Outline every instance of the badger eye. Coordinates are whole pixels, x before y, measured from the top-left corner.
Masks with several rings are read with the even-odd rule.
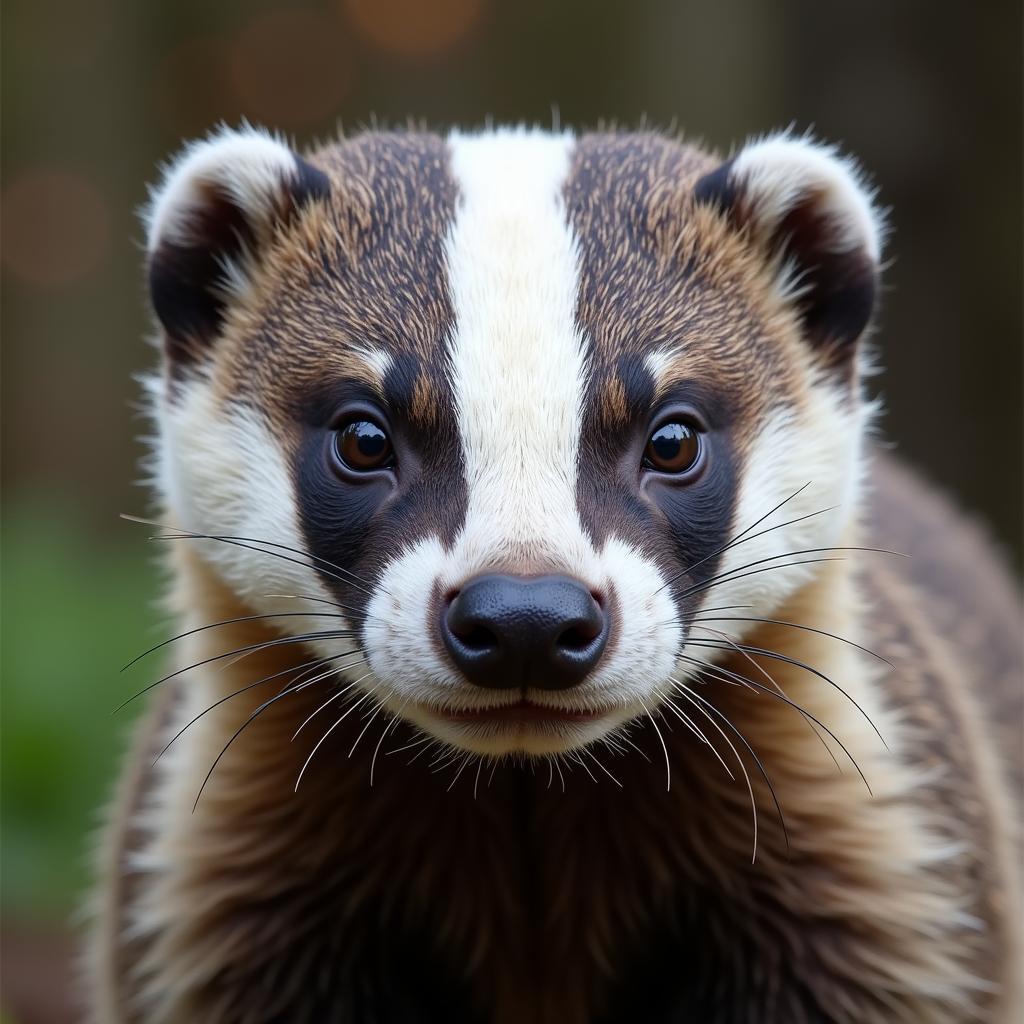
[[[378,424],[368,420],[352,420],[336,431],[334,442],[334,455],[343,467],[358,473],[365,473],[390,467],[394,462],[394,455],[391,443],[385,431]]]
[[[643,461],[645,467],[662,473],[685,474],[696,469],[701,460],[703,446],[700,433],[692,426],[683,422],[669,422],[658,427],[651,435],[645,448]]]

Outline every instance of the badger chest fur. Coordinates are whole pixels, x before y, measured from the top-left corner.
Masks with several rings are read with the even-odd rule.
[[[148,279],[164,360],[150,387],[156,434],[152,465],[179,629],[111,814],[89,961],[94,1020],[103,1022],[600,1024],[618,1022],[944,1022],[1017,1020],[1018,892],[1012,750],[1021,707],[1018,599],[975,531],[867,440],[873,408],[863,397],[864,343],[875,305],[883,233],[871,193],[850,161],[810,139],[781,135],[752,142],[727,161],[659,134],[367,133],[300,156],[270,133],[226,130],[190,147],[169,167],[148,211]]]

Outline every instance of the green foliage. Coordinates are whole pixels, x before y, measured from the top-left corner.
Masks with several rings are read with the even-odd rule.
[[[120,667],[150,643],[158,617],[153,599],[158,576],[145,541],[145,528],[124,524],[120,543],[94,541],[76,525],[65,504],[23,502],[4,513],[3,534],[2,681],[2,790],[3,824],[2,899],[5,910],[32,917],[62,918],[76,905],[89,878],[91,841],[103,805],[111,793],[118,760],[142,700],[114,716],[114,708],[146,682],[145,671],[121,674]],[[150,676],[159,668],[159,660],[147,670]]]

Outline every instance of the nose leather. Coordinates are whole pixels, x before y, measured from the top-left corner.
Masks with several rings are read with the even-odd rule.
[[[441,634],[450,658],[472,684],[486,688],[503,689],[527,686],[552,690],[566,689],[580,683],[597,664],[608,640],[608,615],[585,584],[566,575],[527,577],[488,573],[471,579],[441,611]]]

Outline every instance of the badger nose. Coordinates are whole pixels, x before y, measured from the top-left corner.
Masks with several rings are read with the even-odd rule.
[[[549,690],[565,689],[577,685],[595,667],[607,642],[608,622],[606,613],[589,589],[577,580],[564,576],[519,577],[490,573],[473,578],[456,594],[442,611],[441,630],[445,645],[453,661],[470,682],[478,686],[499,689],[529,686]]]

